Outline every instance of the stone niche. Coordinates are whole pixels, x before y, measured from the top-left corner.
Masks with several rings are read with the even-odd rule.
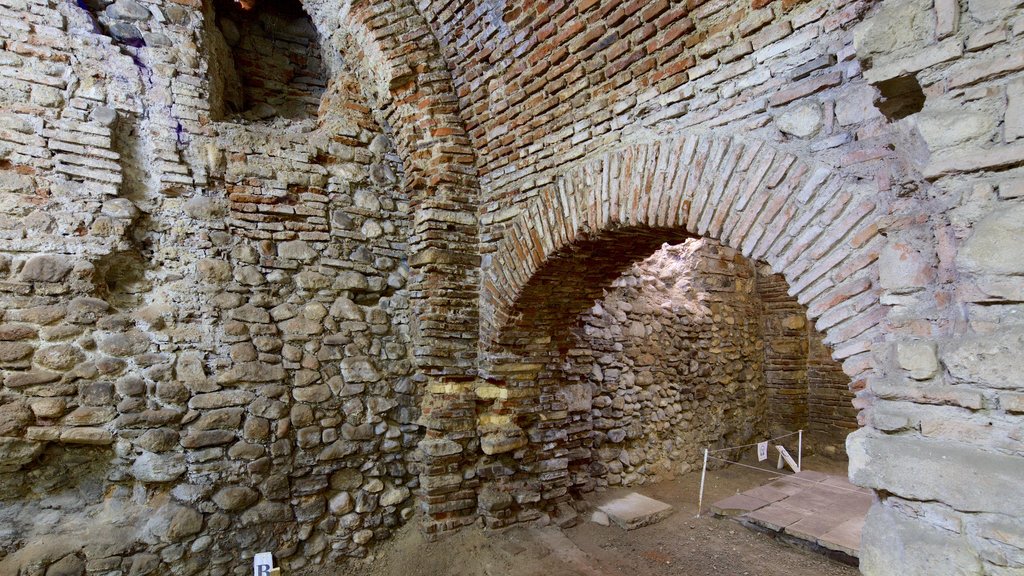
[[[207,14],[207,40],[210,45],[213,107],[221,119],[267,120],[274,118],[299,119],[316,117],[322,96],[328,83],[327,74],[316,29],[298,0],[237,3],[232,0],[216,0]]]

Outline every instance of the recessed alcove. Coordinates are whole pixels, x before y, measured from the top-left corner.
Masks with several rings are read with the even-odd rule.
[[[236,2],[232,0],[215,0],[213,4],[213,27],[207,29],[211,33],[211,71],[218,81],[213,91],[215,116],[225,119],[239,118],[254,121],[282,118],[294,120],[316,117],[328,80],[317,31],[298,0],[287,0],[268,2]]]
[[[857,427],[848,380],[807,318],[806,309],[787,293],[788,285],[782,276],[711,239],[692,239],[680,244],[668,244],[626,269],[587,310],[577,317],[564,374],[572,398],[585,397],[589,402],[568,402],[570,419],[589,423],[592,429],[591,451],[579,464],[596,475],[597,485],[634,485],[661,480],[699,468],[703,447],[734,446],[804,430],[804,451],[835,457],[844,457],[843,441]]]

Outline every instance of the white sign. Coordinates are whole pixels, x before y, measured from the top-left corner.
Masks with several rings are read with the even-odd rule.
[[[775,446],[779,452],[779,459],[777,465],[777,469],[782,469],[784,460],[795,473],[800,473],[800,468],[795,461],[784,447],[780,445]]]
[[[254,576],[271,576],[271,571],[273,568],[273,560],[271,552],[263,552],[255,554],[253,561]]]
[[[757,449],[758,461],[761,462],[766,461],[768,457],[769,441],[765,441],[757,444]]]

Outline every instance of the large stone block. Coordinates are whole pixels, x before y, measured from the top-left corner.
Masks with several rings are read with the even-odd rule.
[[[135,459],[131,469],[132,475],[141,482],[170,482],[181,476],[186,471],[186,464],[184,455],[179,453],[173,453],[161,455],[150,452],[144,452]]]
[[[340,366],[343,378],[350,383],[367,382],[371,383],[380,380],[381,376],[379,372],[372,363],[369,358],[363,357],[351,357],[343,360]]]
[[[1024,138],[1024,78],[1020,78],[1010,83],[1007,87],[1007,102],[1006,111],[1004,119],[1004,137],[1007,142],[1021,138]]]
[[[39,255],[31,258],[27,261],[21,271],[20,277],[22,281],[31,282],[58,282],[64,280],[74,267],[73,261],[69,257],[50,255]]]
[[[985,142],[990,137],[998,122],[995,112],[978,105],[967,106],[951,103],[944,107],[928,107],[913,117],[920,132],[931,151],[951,147],[964,142],[973,141]]]
[[[932,378],[938,373],[939,365],[935,344],[928,342],[899,342],[897,346],[897,359],[900,367],[909,372],[910,377],[916,380],[924,380]]]
[[[943,346],[941,353],[942,360],[951,376],[960,382],[969,383],[1000,389],[1024,389],[1024,328],[1005,328],[998,331],[982,335],[966,336]]]
[[[930,282],[934,276],[934,271],[928,257],[918,248],[906,242],[890,241],[882,251],[878,259],[879,275],[879,282],[882,288],[895,293],[907,293],[919,290]]]
[[[935,22],[935,16],[931,9],[932,2],[928,0],[897,0],[884,3],[878,12],[858,26],[854,32],[854,43],[858,56],[863,59],[872,59],[876,56],[887,57],[893,54],[902,54],[927,43],[932,39]]]
[[[1019,203],[1002,206],[979,222],[975,224],[971,236],[966,240],[957,253],[956,262],[960,269],[981,274],[994,274],[1017,275],[1024,274],[1024,259],[1019,252],[1024,244],[1024,205]]]
[[[865,575],[878,576],[969,576],[981,574],[981,564],[967,539],[956,533],[939,528],[924,521],[908,517],[877,501],[869,511],[862,533],[860,568]]]
[[[145,541],[155,544],[161,541],[166,542],[177,542],[197,533],[202,529],[203,521],[203,515],[191,508],[176,504],[170,503],[163,506],[152,515],[143,528],[142,536]]]
[[[847,438],[850,481],[858,485],[886,491],[911,500],[943,502],[957,510],[971,512],[998,512],[1015,515],[1024,515],[1024,499],[1019,498],[1020,479],[1024,477],[1024,458],[986,451],[979,448],[954,442],[927,440],[911,436],[888,436],[862,428]]]

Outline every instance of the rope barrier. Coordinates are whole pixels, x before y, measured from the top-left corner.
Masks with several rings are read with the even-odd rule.
[[[745,467],[781,477],[787,478],[813,484],[823,484],[820,482],[803,478],[802,478],[794,474],[786,474],[773,471],[742,463],[713,457],[709,457],[709,460],[715,460]],[[830,488],[838,490],[857,493],[861,493],[860,490],[846,488],[828,484],[824,484]]]
[[[745,448],[754,447],[762,443],[760,442],[755,443],[735,446],[734,446],[712,450],[707,450],[711,454],[716,453],[724,451],[733,450],[741,448]],[[797,431],[765,440],[764,442],[770,442],[784,438],[792,436],[798,435],[803,431]]]
[[[796,435],[798,436],[798,446],[797,461],[794,463],[788,455],[784,453],[784,449],[779,449],[783,452],[779,458],[785,457],[792,467],[795,463],[795,471],[801,471],[802,459],[803,429],[798,431],[782,435],[760,442],[723,448],[712,450],[705,448],[700,484],[697,517],[701,517],[705,482],[708,460],[712,459],[730,463],[739,464],[738,462],[734,462],[717,458],[710,457],[710,453],[718,453],[720,452],[769,444],[774,441]],[[760,470],[764,470],[760,468],[751,467]]]

